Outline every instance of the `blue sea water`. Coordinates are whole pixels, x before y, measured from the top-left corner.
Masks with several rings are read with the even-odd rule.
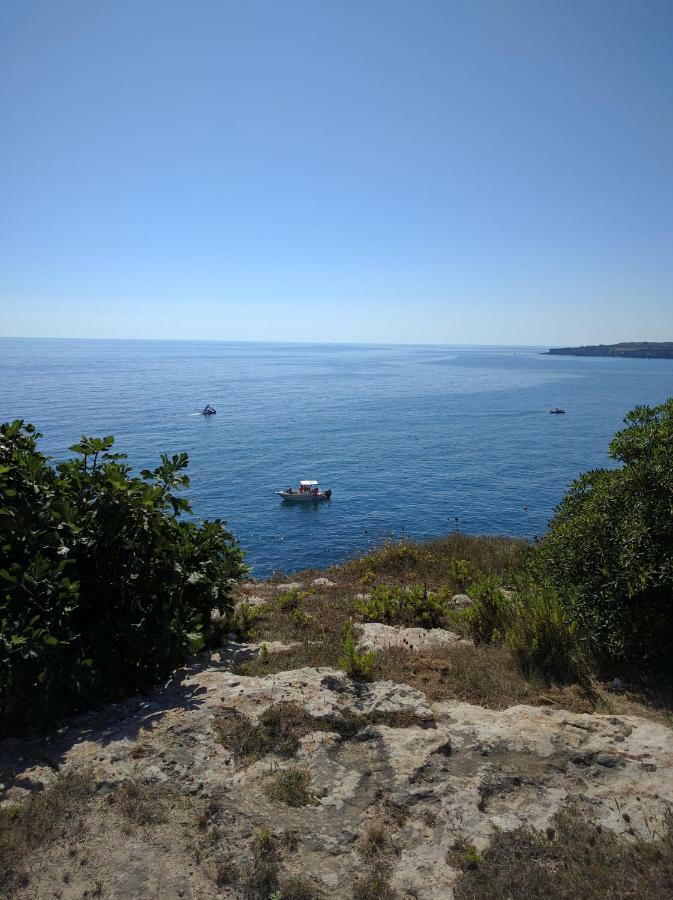
[[[155,466],[160,452],[189,452],[192,483],[189,494],[197,518],[225,517],[249,555],[256,576],[343,561],[345,555],[390,536],[431,537],[459,528],[472,534],[491,532],[530,537],[542,533],[569,483],[583,471],[608,464],[607,446],[627,411],[635,405],[658,403],[673,395],[673,361],[558,357],[540,354],[541,348],[258,344],[254,343],[0,339],[0,419],[25,418],[44,432],[43,451],[60,460],[81,434],[113,434],[134,467]],[[295,506],[283,504],[272,491],[296,484],[300,478],[315,478],[335,492],[330,504]],[[218,411],[208,419],[197,413],[208,402]],[[565,417],[548,414],[555,405],[567,409]]]

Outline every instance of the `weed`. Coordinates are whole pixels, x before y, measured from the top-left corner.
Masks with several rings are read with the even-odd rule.
[[[456,840],[451,849],[447,854],[447,862],[457,868],[465,870],[472,870],[477,868],[482,859],[481,855],[474,845],[466,837],[461,837]]]
[[[512,605],[507,595],[503,593],[499,579],[492,575],[482,575],[469,587],[469,594],[473,601],[472,605],[468,608],[466,617],[471,629],[474,640],[478,642],[487,642],[503,638],[512,621]]]
[[[137,825],[149,825],[158,824],[166,820],[166,811],[164,805],[157,797],[156,789],[142,783],[128,779],[123,782],[116,791],[108,795],[109,800],[127,820]]]
[[[260,898],[270,898],[278,890],[279,882],[280,860],[276,844],[268,829],[261,829],[253,838],[250,845],[250,864],[244,876],[242,885],[244,897],[248,900],[260,900]]]
[[[449,574],[460,590],[463,591],[469,582],[473,580],[476,574],[474,566],[469,560],[455,558],[451,560],[449,567]]]
[[[28,861],[41,847],[61,837],[63,823],[71,821],[82,812],[93,793],[94,782],[90,772],[63,774],[44,791],[33,795],[21,805],[0,808],[0,891],[10,893],[17,885],[28,883],[24,868]]]
[[[443,622],[447,605],[445,597],[437,593],[431,593],[422,585],[413,585],[405,588],[380,585],[373,590],[370,599],[361,599],[355,604],[356,612],[367,621],[376,621],[388,624],[398,624],[427,628],[439,627]]]
[[[315,719],[295,704],[282,702],[271,706],[261,714],[256,725],[234,708],[225,708],[213,721],[213,726],[221,743],[239,758],[248,761],[261,757],[270,752],[286,757],[291,757],[298,749],[300,737],[315,729]]]
[[[551,587],[528,582],[521,585],[516,594],[513,619],[507,631],[507,641],[517,657],[524,673],[529,676],[535,673],[549,680],[563,683],[578,682],[588,685],[589,681],[586,663],[580,648],[577,625],[573,622],[569,614],[571,603],[567,598],[563,598]]]
[[[371,674],[377,661],[377,653],[373,651],[362,651],[358,649],[354,637],[350,620],[346,620],[344,624],[344,635],[342,656],[339,662],[339,667],[350,677],[355,680],[368,678]]]
[[[376,861],[369,871],[363,875],[359,876],[354,883],[352,895],[353,900],[396,900],[397,894],[390,884],[389,878],[387,870],[380,861]]]
[[[308,613],[300,609],[295,609],[292,615],[292,622],[296,629],[303,629],[310,625],[314,618]]]
[[[306,594],[295,588],[279,595],[277,600],[279,609],[286,612],[297,610],[301,601],[305,598]]]
[[[360,843],[361,851],[366,857],[373,857],[384,851],[388,844],[390,839],[388,830],[384,821],[376,818],[368,823],[361,837]]]
[[[499,900],[504,897],[514,900],[581,898],[585,900],[602,900],[607,897],[617,900],[634,900],[638,898],[660,898],[673,896],[673,819],[669,812],[666,833],[654,842],[644,840],[632,841],[602,828],[585,815],[579,806],[557,813],[546,832],[539,832],[523,827],[509,833],[497,832],[476,866],[465,866],[453,889],[456,900]]]
[[[304,768],[294,767],[280,771],[265,784],[264,791],[270,799],[282,802],[291,807],[298,807],[318,803],[317,795],[310,790],[311,780],[310,771]]]
[[[244,600],[238,606],[229,623],[231,630],[235,632],[241,640],[251,637],[255,635],[257,623],[261,615],[261,611],[260,607],[254,607]]]

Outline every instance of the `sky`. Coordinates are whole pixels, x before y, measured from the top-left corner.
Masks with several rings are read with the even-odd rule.
[[[627,340],[673,340],[673,3],[669,0],[354,0],[298,2],[279,0],[4,0],[0,9],[0,335],[8,336],[559,345]]]

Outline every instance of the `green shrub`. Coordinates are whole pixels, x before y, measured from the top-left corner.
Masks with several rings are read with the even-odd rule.
[[[374,650],[366,652],[358,649],[353,633],[352,624],[349,619],[344,622],[344,638],[342,656],[339,662],[339,667],[350,677],[354,679],[365,679],[371,675],[377,660],[377,655]]]
[[[300,609],[295,609],[292,615],[292,621],[295,628],[301,630],[309,626],[313,620],[313,617],[308,613]]]
[[[450,576],[456,583],[461,591],[465,589],[466,585],[475,578],[476,573],[473,565],[469,560],[453,558],[450,563],[449,570]]]
[[[387,624],[400,624],[417,627],[432,628],[441,626],[447,607],[447,599],[443,593],[429,593],[423,586],[415,585],[408,587],[389,587],[381,585],[373,589],[370,598],[362,598],[355,603],[355,611],[366,620],[380,622]]]
[[[298,608],[300,603],[306,595],[298,589],[295,588],[283,593],[278,596],[278,606],[283,611],[292,611]]]
[[[243,640],[254,636],[256,631],[256,624],[262,613],[262,609],[258,606],[254,607],[244,600],[229,618],[229,626],[231,630],[235,632],[240,639]]]
[[[524,675],[528,677],[538,675],[547,680],[561,683],[588,682],[587,667],[580,645],[578,626],[573,616],[574,595],[568,592],[562,594],[552,586],[523,580],[518,586],[513,605],[512,621],[507,630],[506,639],[517,658]]]
[[[534,563],[549,581],[577,589],[574,612],[583,630],[590,636],[592,654],[606,660],[632,660],[642,667],[643,661],[666,663],[673,636],[673,398],[658,407],[636,407],[625,419],[626,428],[617,433],[610,445],[610,456],[622,464],[620,468],[595,470],[582,475],[570,488],[551,521],[549,534],[534,554]]]
[[[37,447],[39,436],[33,426],[18,421],[0,426],[0,725],[42,724],[74,709],[146,689],[165,677],[208,638],[213,608],[226,615],[230,607],[230,585],[246,571],[239,546],[220,520],[198,523],[178,519],[190,510],[188,502],[175,493],[188,485],[186,454],[161,457],[161,465],[134,478],[122,454],[111,452],[114,438],[83,438],[72,449],[76,457],[53,468]]]
[[[477,642],[486,642],[504,638],[506,632],[511,625],[513,612],[511,600],[503,592],[498,577],[491,575],[482,575],[469,587],[469,594],[473,601],[470,607],[466,610],[465,614],[473,639]]]

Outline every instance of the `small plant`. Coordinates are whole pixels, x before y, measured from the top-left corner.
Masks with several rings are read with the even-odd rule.
[[[572,616],[573,596],[568,591],[563,595],[550,586],[523,581],[517,589],[513,620],[507,631],[507,641],[517,658],[525,676],[539,675],[548,680],[562,683],[577,682],[589,684],[587,668],[578,638],[578,627]]]
[[[366,828],[362,835],[360,843],[362,853],[367,856],[372,857],[382,852],[388,845],[390,838],[385,822],[379,818],[368,823]]]
[[[479,865],[482,859],[481,855],[473,843],[465,837],[461,836],[455,840],[451,848],[447,854],[447,862],[457,868],[464,870],[475,870]]]
[[[243,601],[239,605],[230,621],[231,628],[238,636],[242,640],[255,636],[256,624],[261,614],[260,608],[251,606],[247,601]]]
[[[473,564],[468,560],[464,559],[452,558],[449,568],[449,573],[451,577],[456,583],[461,591],[465,590],[466,585],[475,578],[475,570]]]
[[[244,896],[252,898],[270,898],[278,891],[279,885],[280,859],[276,846],[276,842],[267,828],[263,828],[253,837],[250,847],[250,862],[243,882]]]
[[[140,782],[126,779],[115,792],[108,795],[109,800],[129,822],[139,825],[147,825],[158,824],[166,820],[166,810],[156,794],[156,790]]]
[[[292,621],[295,628],[299,629],[303,629],[310,625],[314,618],[308,613],[300,609],[295,609],[292,616]]]
[[[344,624],[344,630],[343,653],[338,665],[352,679],[365,679],[371,675],[377,660],[377,655],[375,651],[362,651],[357,647],[353,633],[351,620],[346,620]]]
[[[473,602],[466,612],[466,617],[473,637],[476,642],[488,642],[504,638],[505,634],[512,623],[513,610],[511,601],[503,592],[498,578],[491,575],[482,575],[469,587],[469,594]]]
[[[447,607],[447,599],[443,593],[429,593],[425,586],[417,585],[406,587],[390,587],[382,585],[375,588],[369,598],[362,598],[355,602],[355,611],[366,621],[374,621],[389,624],[401,624],[414,627],[431,628],[442,626]]]
[[[296,588],[295,588],[283,593],[278,596],[278,606],[281,611],[288,612],[298,609],[301,602],[306,597],[305,593]]]
[[[265,784],[264,791],[270,799],[282,802],[291,807],[299,807],[318,802],[317,795],[310,790],[311,778],[309,770],[304,768],[294,767],[280,771]]]

